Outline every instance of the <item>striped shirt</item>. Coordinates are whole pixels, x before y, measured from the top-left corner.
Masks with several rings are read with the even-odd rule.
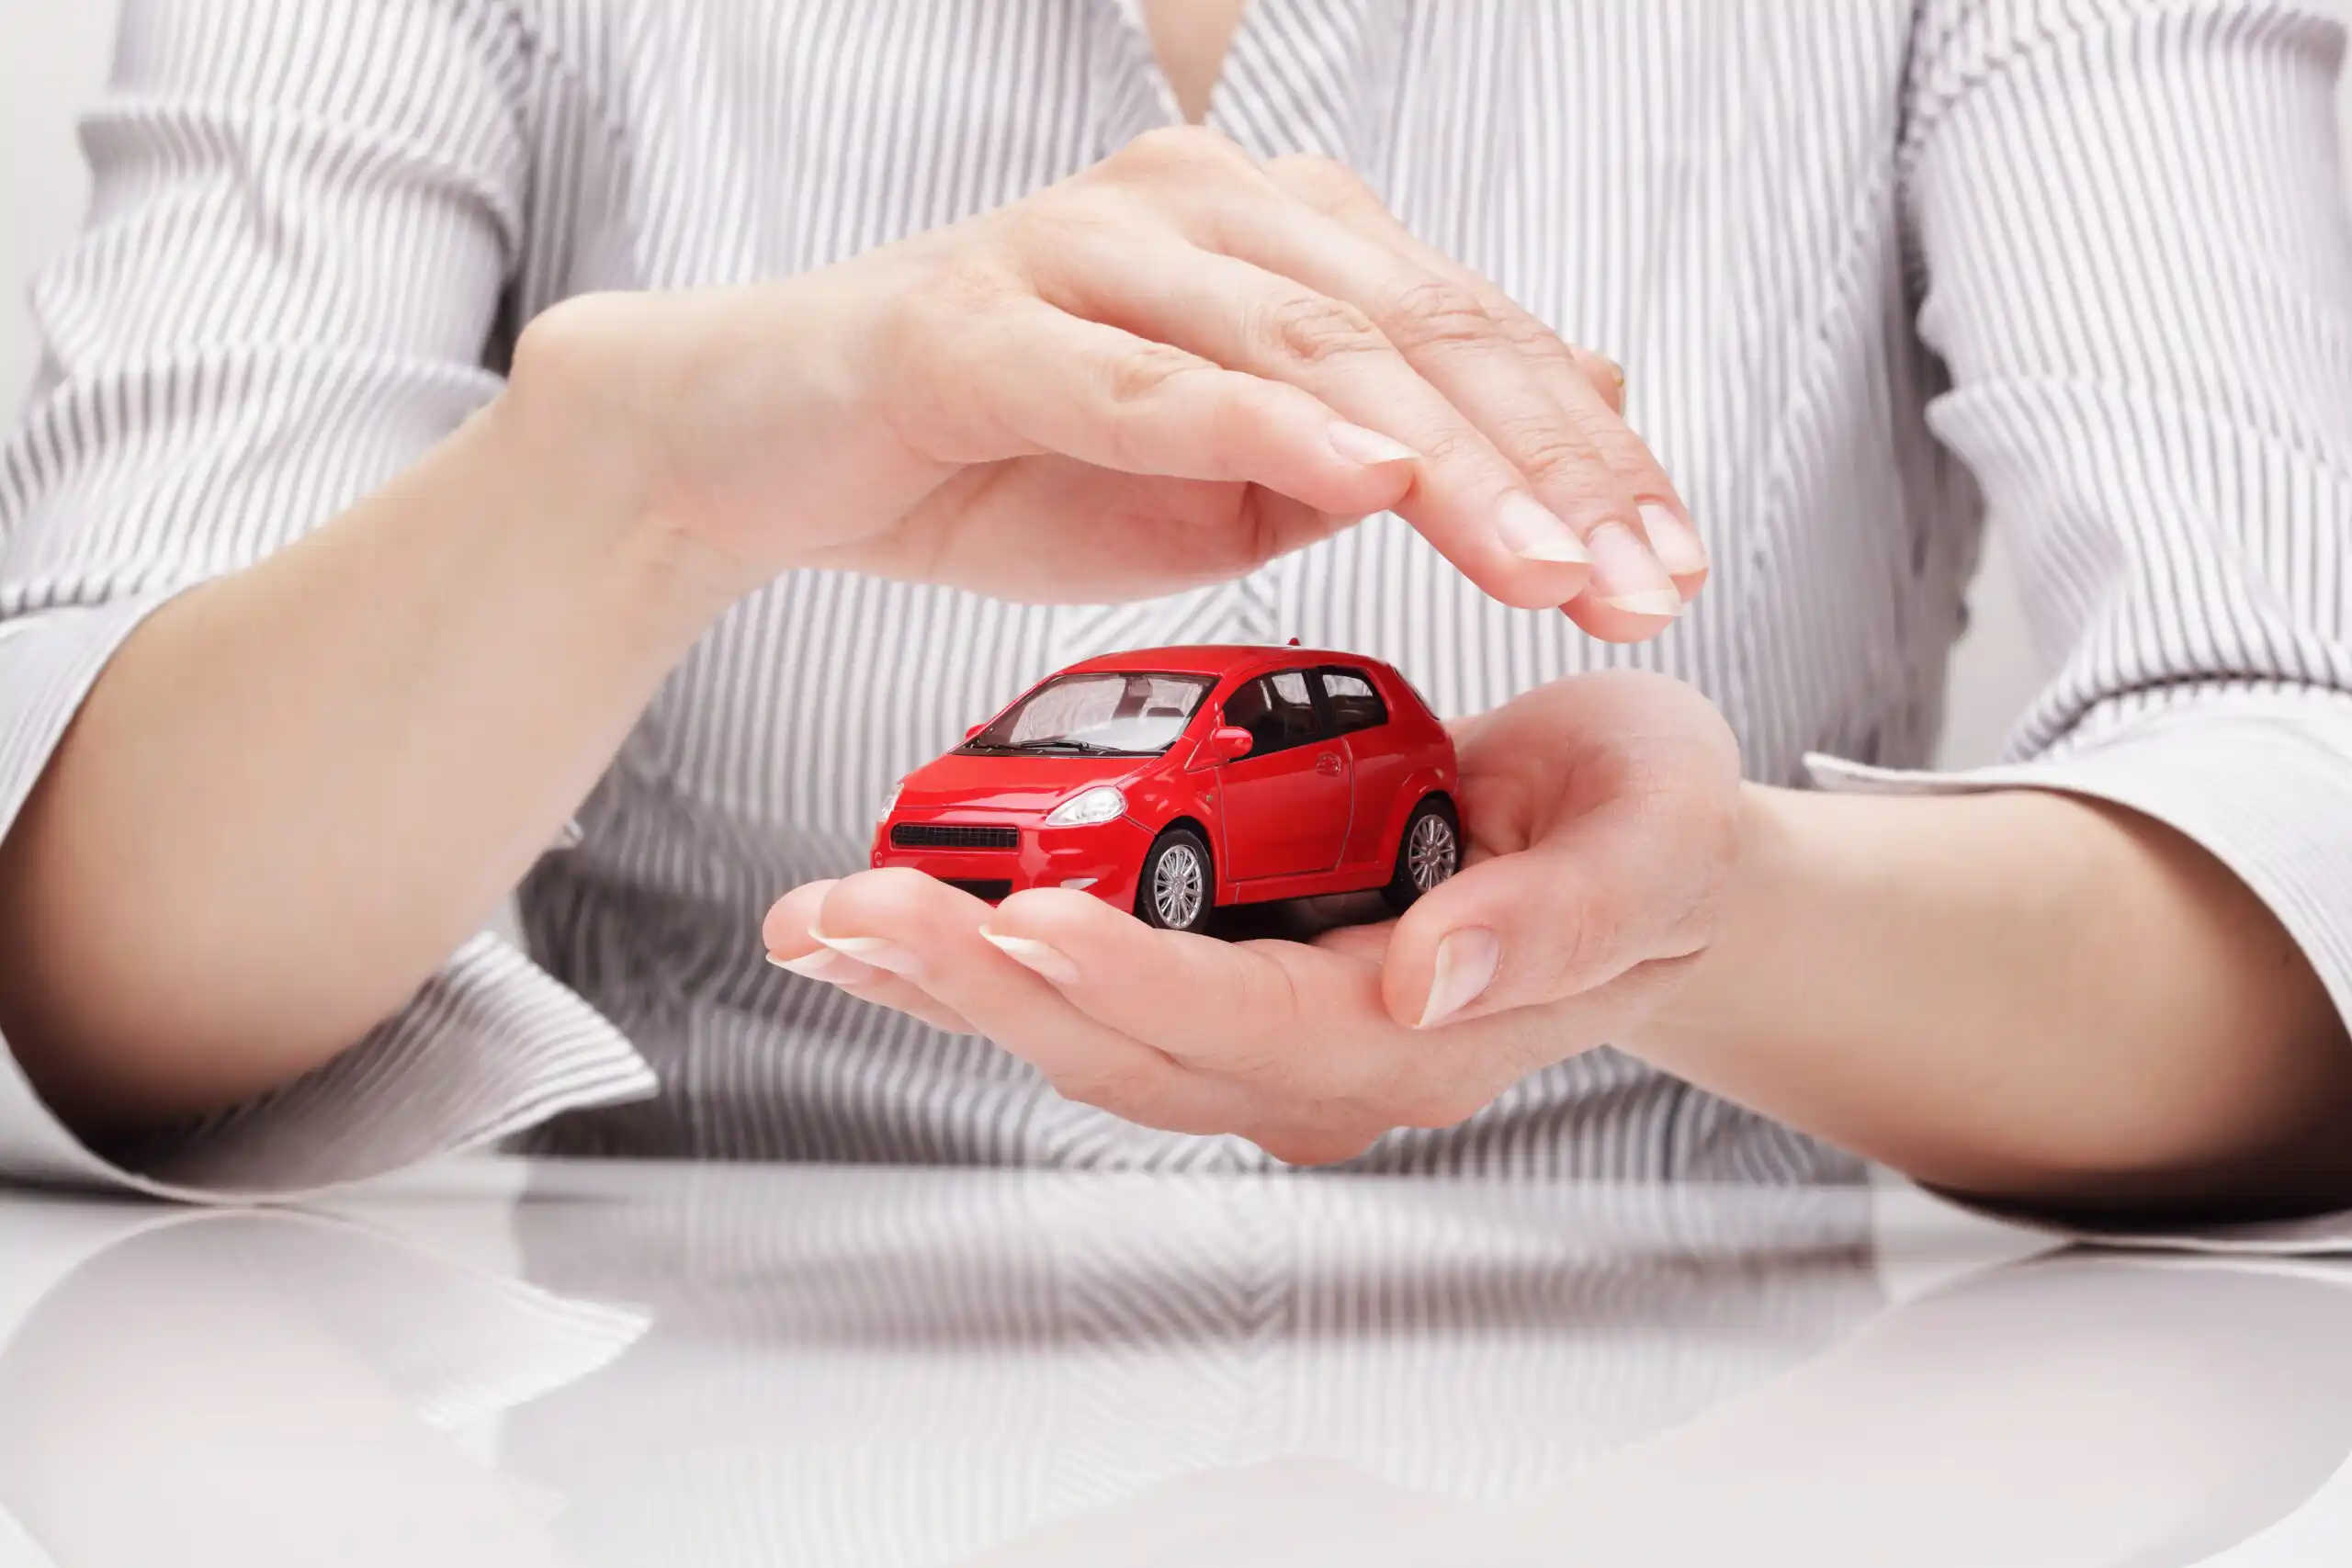
[[[1232,43],[1209,119],[1255,154],[1324,152],[1360,169],[1411,228],[1630,373],[1629,417],[1678,480],[1718,563],[1709,592],[1654,644],[1600,646],[1558,615],[1495,605],[1387,515],[1225,585],[1129,605],[1035,607],[842,573],[795,572],[737,606],[676,670],[519,897],[526,947],[475,938],[397,1015],[300,1083],[134,1151],[83,1147],[0,1067],[0,1169],[213,1194],[297,1190],[508,1135],[569,1153],[1250,1170],[1272,1162],[1246,1142],[1148,1132],[1058,1098],[1026,1064],[762,964],[756,921],[780,889],[858,865],[888,786],[1037,677],[1087,654],[1140,645],[1302,639],[1394,660],[1449,715],[1479,712],[1547,680],[1625,662],[1686,678],[1722,705],[1758,780],[1911,792],[2039,784],[2128,804],[2201,840],[2267,901],[2352,1016],[2352,261],[2331,97],[2342,28],[2325,11],[2275,0],[1255,0]],[[1017,197],[1176,118],[1132,0],[132,0],[110,90],[85,127],[96,188],[88,232],[33,288],[48,356],[0,465],[0,831],[123,636],[173,592],[266,555],[381,483],[493,394],[514,325],[567,294],[741,282],[803,271]],[[1850,1177],[1846,1157],[1603,1048],[1537,1073],[1462,1127],[1395,1133],[1359,1162],[1368,1168],[1787,1180]],[[1943,673],[1985,518],[2012,540],[2048,681],[1998,769],[1927,773]]]

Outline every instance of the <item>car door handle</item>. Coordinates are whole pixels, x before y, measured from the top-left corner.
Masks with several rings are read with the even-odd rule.
[[[1341,771],[1342,760],[1338,753],[1328,751],[1318,754],[1315,766],[1318,772],[1328,774],[1337,774]]]

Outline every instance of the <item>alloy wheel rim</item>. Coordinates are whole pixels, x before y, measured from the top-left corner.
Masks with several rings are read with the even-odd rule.
[[[1154,869],[1152,897],[1155,910],[1165,926],[1181,929],[1190,927],[1200,913],[1204,883],[1200,859],[1187,844],[1171,844],[1159,857]]]
[[[1417,892],[1427,892],[1452,874],[1457,852],[1453,829],[1443,817],[1432,812],[1416,823],[1408,852],[1408,873]]]

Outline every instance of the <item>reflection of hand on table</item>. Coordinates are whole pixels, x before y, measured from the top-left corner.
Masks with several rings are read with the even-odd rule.
[[[642,1326],[626,1313],[553,1298],[342,1224],[293,1214],[185,1214],[158,1224],[153,1211],[132,1211],[132,1234],[86,1261],[44,1294],[0,1354],[0,1501],[62,1567],[168,1562],[559,1565],[574,1561],[526,1500],[435,1427],[492,1411],[598,1366]]]

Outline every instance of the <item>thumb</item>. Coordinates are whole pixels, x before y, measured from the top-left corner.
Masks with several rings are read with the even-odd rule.
[[[1468,866],[1422,897],[1398,920],[1383,964],[1382,991],[1386,1010],[1401,1024],[1424,1027],[1578,996],[1608,984],[1640,964],[1694,953],[1704,947],[1721,874],[1719,857],[1696,844],[1710,835],[1668,811],[1620,802],[1577,819],[1520,852],[1493,856]]]

